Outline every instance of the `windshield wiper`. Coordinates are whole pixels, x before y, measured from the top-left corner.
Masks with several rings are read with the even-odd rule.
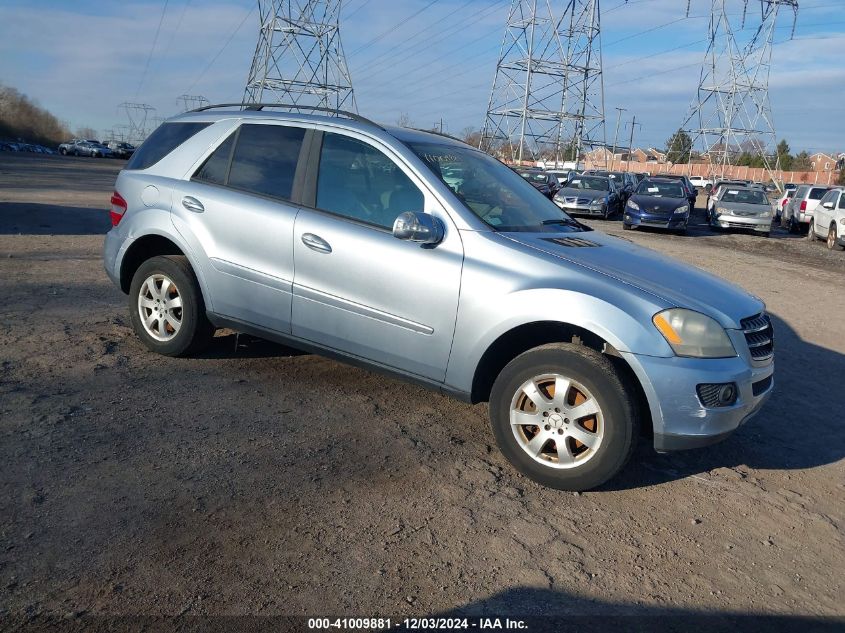
[[[547,225],[561,224],[563,225],[575,227],[585,231],[593,230],[586,225],[581,223],[578,221],[571,218],[558,218],[556,219],[551,219],[542,221],[542,225],[546,226]]]

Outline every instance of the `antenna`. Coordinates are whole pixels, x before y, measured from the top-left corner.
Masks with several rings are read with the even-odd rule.
[[[258,0],[260,25],[259,36],[245,88],[243,103],[287,102],[296,105],[312,105],[329,108],[357,111],[351,80],[340,39],[339,22],[342,0]]]
[[[550,0],[512,0],[482,132],[480,148],[500,154],[502,158],[521,161],[526,157],[536,160],[540,155],[553,157],[556,162],[578,158],[584,146],[604,146],[604,103],[600,38],[600,0],[566,0],[561,17],[555,17]]]

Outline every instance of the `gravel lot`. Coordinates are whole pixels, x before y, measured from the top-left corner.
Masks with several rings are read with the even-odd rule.
[[[765,299],[776,322],[777,390],[763,411],[723,444],[693,452],[659,456],[643,441],[624,475],[599,491],[576,495],[542,488],[516,474],[494,447],[484,405],[470,406],[385,377],[223,330],[204,357],[186,360],[155,356],[143,349],[130,330],[126,298],[107,280],[100,257],[110,192],[121,161],[1,155],[0,177],[0,616],[50,614],[253,614],[403,616],[450,612],[510,614],[608,614],[703,613],[845,615],[845,476],[845,407],[842,396],[845,373],[845,255],[777,230],[769,240],[751,235],[717,234],[697,225],[685,238],[637,230],[623,236],[722,276]],[[620,220],[590,224],[622,236]]]

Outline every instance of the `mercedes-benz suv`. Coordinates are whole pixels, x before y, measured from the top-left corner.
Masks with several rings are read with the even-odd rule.
[[[133,330],[150,350],[175,357],[199,353],[219,328],[230,328],[382,371],[472,403],[488,401],[492,431],[503,454],[521,472],[540,483],[562,489],[583,490],[600,485],[622,470],[643,430],[659,452],[703,446],[725,438],[758,411],[773,389],[773,327],[761,301],[717,277],[579,223],[494,157],[446,136],[375,124],[350,113],[306,114],[271,111],[260,105],[247,108],[217,106],[186,113],[161,125],[138,149],[119,174],[111,202],[112,228],[105,239],[104,260],[109,277],[127,294]]]

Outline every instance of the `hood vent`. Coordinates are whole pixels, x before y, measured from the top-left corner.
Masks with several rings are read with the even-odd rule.
[[[548,241],[557,244],[561,246],[581,248],[586,247],[599,247],[600,245],[594,242],[585,239],[574,237],[568,237],[564,238],[542,238]]]

